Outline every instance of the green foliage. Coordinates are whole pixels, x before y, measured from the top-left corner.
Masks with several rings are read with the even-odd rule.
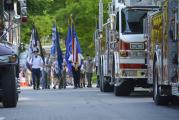
[[[29,42],[31,29],[33,23],[35,24],[39,32],[40,37],[43,38],[43,37],[51,35],[52,27],[53,22],[57,22],[56,23],[60,32],[60,37],[62,41],[63,46],[62,44],[61,46],[65,47],[64,42],[67,35],[68,21],[70,15],[72,14],[75,22],[75,28],[79,39],[83,54],[87,53],[91,55],[94,55],[94,48],[93,35],[97,24],[98,16],[98,0],[29,0],[27,1],[28,9],[28,14],[29,22],[25,25],[22,26],[22,40],[27,43]],[[108,2],[111,2],[111,0],[103,0],[104,4],[104,14],[105,18],[107,18],[107,7]]]

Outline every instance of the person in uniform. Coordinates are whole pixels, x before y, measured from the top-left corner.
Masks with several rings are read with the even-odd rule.
[[[78,60],[75,62],[73,59],[73,54],[71,54],[68,60],[72,63],[72,70],[74,82],[74,89],[78,88],[79,86],[80,88],[80,69],[81,63],[84,58],[82,55],[83,54],[78,53]]]
[[[33,51],[34,55],[32,57],[30,61],[30,65],[32,66],[32,73],[33,87],[34,91],[35,89],[39,90],[40,88],[39,89],[40,81],[40,77],[41,73],[40,68],[43,67],[43,61],[41,57],[40,57],[38,53],[38,49],[37,49]]]

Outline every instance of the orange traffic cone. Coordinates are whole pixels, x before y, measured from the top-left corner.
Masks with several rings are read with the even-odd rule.
[[[27,87],[28,86],[28,82],[24,79],[26,78],[22,78],[20,81],[20,87]]]

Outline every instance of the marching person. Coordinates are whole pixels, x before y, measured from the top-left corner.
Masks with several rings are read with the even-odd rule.
[[[45,87],[46,89],[50,89],[51,79],[50,81],[51,69],[51,65],[50,54],[46,56],[48,57],[45,58],[45,74],[46,72],[45,77],[45,81],[46,79],[45,83]]]
[[[84,64],[85,68],[85,71],[88,84],[87,87],[92,87],[92,83],[91,85],[92,79],[93,67],[93,63],[92,58],[88,55],[87,54],[87,59]]]
[[[80,67],[81,63],[84,58],[82,55],[83,54],[78,53],[77,59],[78,58],[76,62],[73,60],[74,56],[73,58],[73,54],[71,54],[68,60],[72,63],[72,70],[74,82],[74,89],[78,88],[79,86],[80,88]]]
[[[61,88],[60,82],[61,84],[61,71],[58,64],[57,56],[55,56],[54,59],[55,59],[52,65],[53,77],[53,84],[54,84],[53,88],[56,89],[57,84],[59,89]]]
[[[67,68],[67,64],[65,59],[63,60],[62,69],[62,86],[65,90],[66,86],[66,78]]]
[[[35,89],[39,90],[40,88],[39,89],[40,81],[40,76],[41,72],[40,69],[43,65],[43,60],[42,59],[38,54],[38,47],[35,51],[34,49],[34,53],[33,51],[34,54],[31,59],[30,62],[31,67],[32,65],[32,73],[33,87],[34,91]]]
[[[85,87],[85,72],[84,63],[82,63],[81,67],[80,80],[80,85],[81,89],[83,87]]]

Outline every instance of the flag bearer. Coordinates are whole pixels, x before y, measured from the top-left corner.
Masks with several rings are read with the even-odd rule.
[[[80,87],[80,67],[81,63],[84,58],[82,55],[83,54],[78,53],[77,59],[78,58],[76,62],[74,62],[73,57],[74,59],[73,54],[71,54],[68,60],[72,63],[72,70],[74,82],[74,89],[77,89],[75,88]]]

